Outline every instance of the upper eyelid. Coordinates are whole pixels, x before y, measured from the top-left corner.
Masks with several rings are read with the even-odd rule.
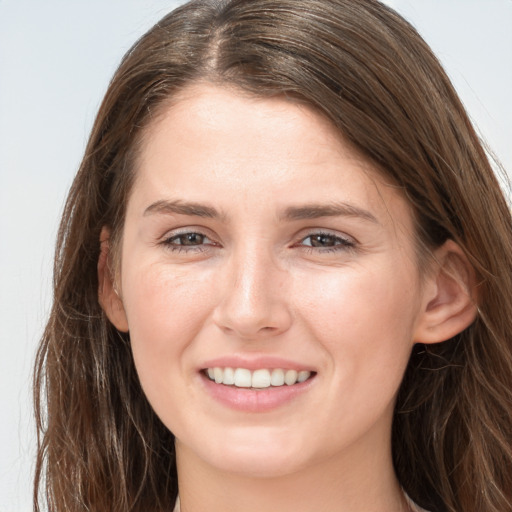
[[[357,239],[353,236],[347,233],[341,232],[334,230],[323,228],[307,228],[301,231],[296,235],[296,240],[300,241],[310,236],[321,235],[331,236],[333,237],[352,242],[355,244],[358,243]]]
[[[181,235],[192,234],[198,234],[210,239],[215,239],[210,230],[204,228],[196,227],[184,226],[186,227],[172,229],[165,232],[160,238],[162,240],[167,240]]]

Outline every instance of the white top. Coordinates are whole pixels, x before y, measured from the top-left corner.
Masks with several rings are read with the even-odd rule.
[[[415,504],[404,491],[404,495],[407,502],[410,508],[413,512],[429,512]],[[180,510],[176,511],[179,512],[179,511]]]

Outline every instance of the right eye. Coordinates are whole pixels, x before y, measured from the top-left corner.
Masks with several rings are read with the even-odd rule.
[[[195,252],[200,252],[206,250],[207,246],[217,245],[213,241],[204,234],[199,232],[189,231],[191,232],[184,232],[172,234],[164,239],[162,243],[165,247],[173,251],[184,252],[192,251]]]
[[[200,233],[191,232],[193,233],[187,233],[181,234],[171,237],[167,239],[167,243],[173,245],[180,245],[193,246],[202,245],[210,240],[204,235]]]

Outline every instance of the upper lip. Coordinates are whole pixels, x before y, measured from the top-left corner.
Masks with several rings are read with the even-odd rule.
[[[223,356],[205,361],[199,370],[218,367],[223,368],[229,367],[234,368],[243,368],[253,371],[259,369],[273,369],[277,368],[285,370],[291,369],[299,371],[314,371],[311,365],[307,365],[285,358],[273,356],[260,355],[256,356],[242,355],[232,356]]]

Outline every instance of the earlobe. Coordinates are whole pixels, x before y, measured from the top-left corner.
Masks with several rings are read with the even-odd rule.
[[[425,285],[425,293],[422,314],[416,330],[414,341],[427,344],[445,341],[460,333],[474,321],[477,313],[476,279],[474,270],[461,248],[453,240],[449,240],[434,252],[435,260],[435,266]]]
[[[109,263],[110,258],[109,247],[110,231],[105,227],[103,227],[100,236],[100,253],[97,266],[98,278],[98,299],[100,304],[110,321],[119,331],[128,332],[128,324],[126,315],[122,301],[116,289],[114,280]]]

